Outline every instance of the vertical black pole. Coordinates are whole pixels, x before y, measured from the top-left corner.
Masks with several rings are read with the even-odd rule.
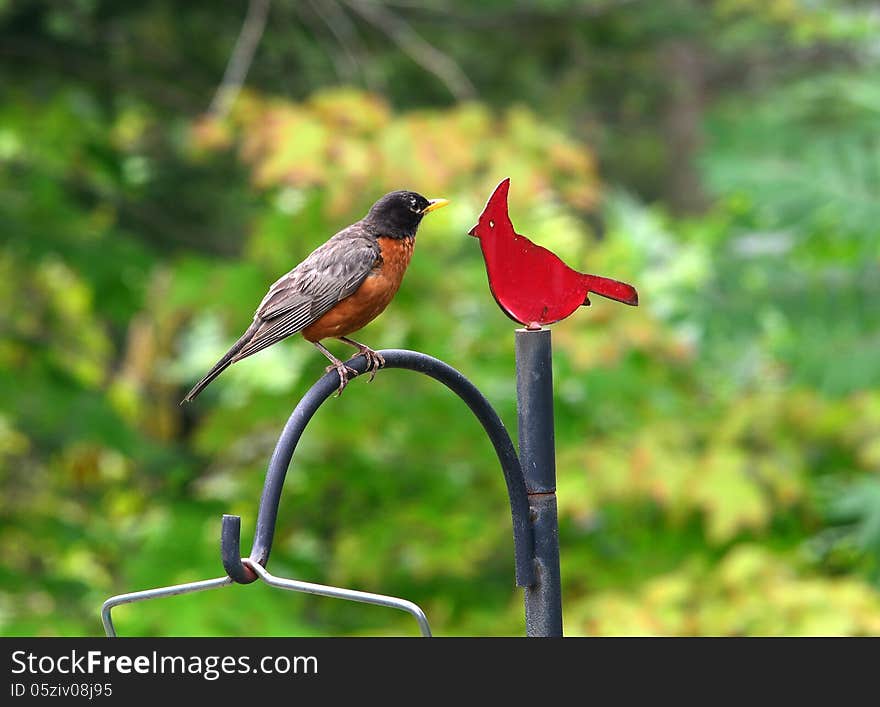
[[[560,573],[556,493],[551,334],[549,329],[528,330],[518,328],[515,339],[517,383],[519,455],[528,491],[532,525],[534,529],[537,583],[525,588],[525,607],[527,635],[531,637],[562,636],[561,577]]]

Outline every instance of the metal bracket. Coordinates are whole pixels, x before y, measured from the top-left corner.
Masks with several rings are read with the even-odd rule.
[[[341,588],[274,576],[261,566],[248,559],[243,559],[242,563],[254,572],[256,576],[270,586],[290,591],[305,593],[392,608],[407,612],[417,620],[422,637],[431,637],[431,631],[425,614],[419,606],[412,602],[401,598]],[[233,584],[232,578],[228,576],[119,595],[107,599],[102,606],[101,614],[105,633],[108,637],[118,637],[110,614],[113,608],[120,605],[221,588]]]

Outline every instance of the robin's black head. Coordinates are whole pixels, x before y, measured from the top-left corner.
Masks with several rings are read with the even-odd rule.
[[[421,221],[425,214],[442,207],[450,203],[445,199],[439,199],[429,200],[420,194],[409,191],[395,191],[387,194],[378,200],[372,207],[363,221],[366,225],[370,226],[377,236],[384,236],[396,238],[414,237]]]

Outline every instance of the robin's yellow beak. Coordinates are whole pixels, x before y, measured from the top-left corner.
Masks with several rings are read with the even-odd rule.
[[[427,206],[422,210],[421,214],[426,214],[432,211],[442,208],[450,203],[447,199],[439,198],[441,199],[436,199],[430,200]]]

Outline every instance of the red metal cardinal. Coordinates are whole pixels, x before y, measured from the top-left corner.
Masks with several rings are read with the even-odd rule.
[[[497,303],[509,317],[531,329],[537,329],[568,317],[580,306],[590,306],[588,294],[593,293],[633,306],[638,305],[638,295],[635,288],[626,283],[594,275],[581,273],[570,268],[553,253],[515,232],[508,214],[508,194],[510,181],[508,177],[498,185],[469,235],[479,238],[486,266],[491,291]]]

